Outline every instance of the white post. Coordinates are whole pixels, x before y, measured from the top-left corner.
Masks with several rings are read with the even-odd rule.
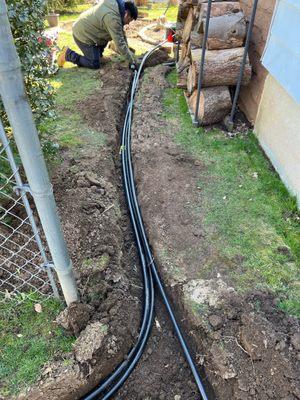
[[[78,300],[78,294],[72,267],[72,263],[69,257],[65,241],[63,236],[54,198],[53,193],[53,189],[49,179],[32,113],[25,90],[20,61],[15,48],[8,18],[5,0],[0,0],[0,94],[11,125],[20,156],[24,167],[32,195],[34,199],[47,241],[57,275],[67,304],[71,303]]]

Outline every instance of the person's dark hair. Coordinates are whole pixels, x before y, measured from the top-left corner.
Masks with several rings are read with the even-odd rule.
[[[130,1],[126,1],[125,4],[125,11],[129,11],[130,14],[133,19],[136,20],[138,17],[138,9],[136,5],[134,3]]]

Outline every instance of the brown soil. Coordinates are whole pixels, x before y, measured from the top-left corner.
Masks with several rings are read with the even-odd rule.
[[[126,34],[127,38],[139,38],[138,33],[141,29],[147,26],[152,23],[153,23],[153,21],[141,19],[136,19],[138,20],[133,21],[128,25],[126,25],[124,29]]]
[[[151,336],[145,351],[137,367],[126,383],[117,394],[115,398],[119,400],[180,400],[195,400],[199,399],[197,389],[187,365],[163,305],[160,300],[156,300],[156,314]]]
[[[154,23],[156,21],[152,20],[141,20],[139,19],[135,21],[132,21],[129,25],[125,26],[125,30],[127,38],[139,38],[138,34],[141,29]],[[157,26],[158,27],[153,27],[147,30],[147,35],[150,38],[159,42],[163,41],[165,37],[165,30],[163,27]]]
[[[78,399],[92,388],[104,377],[109,374],[126,355],[137,338],[141,313],[142,286],[138,260],[122,191],[121,172],[119,162],[119,129],[130,79],[129,69],[111,63],[99,72],[103,83],[101,89],[82,104],[78,104],[79,111],[91,128],[107,135],[107,144],[99,148],[83,147],[75,156],[65,150],[62,163],[53,173],[54,187],[64,232],[73,262],[79,287],[82,303],[70,305],[57,319],[57,323],[77,336],[73,352],[63,360],[59,358],[44,368],[39,381],[25,393],[20,395],[18,399]],[[196,389],[166,315],[162,304],[157,300],[157,313],[154,324],[153,332],[141,361],[128,381],[116,396],[117,399],[174,399],[191,400],[197,398]],[[122,82],[117,78],[122,74]]]
[[[299,322],[294,318],[288,317],[276,307],[276,300],[271,293],[255,292],[242,296],[237,294],[223,278],[224,269],[228,267],[218,255],[212,244],[207,242],[205,230],[201,222],[201,191],[198,190],[198,182],[209,179],[204,165],[175,144],[174,135],[176,128],[166,121],[162,114],[162,98],[164,90],[168,85],[165,76],[168,68],[161,66],[149,70],[140,88],[140,92],[136,102],[133,126],[133,141],[134,163],[140,204],[151,244],[169,293],[174,303],[185,317],[184,324],[192,342],[199,361],[204,364],[206,374],[215,392],[215,398],[243,400],[257,399],[261,400],[274,399],[296,400],[300,398],[299,364],[300,356]],[[209,263],[215,266],[207,274],[207,279],[199,279],[199,268]],[[200,209],[195,214],[195,203]]]
[[[120,121],[130,83],[131,75],[128,69],[110,64],[100,71],[103,87],[85,102],[78,105],[79,111],[93,128],[107,137],[107,145],[100,148],[88,146],[81,149],[75,156],[68,152],[63,153],[63,162],[53,173],[54,188],[64,231],[71,257],[73,261],[82,301],[88,305],[88,309],[82,309],[82,305],[73,306],[61,316],[59,322],[78,336],[74,349],[67,362],[58,360],[53,364],[44,367],[41,380],[21,398],[40,399],[71,399],[78,398],[89,390],[103,377],[112,371],[116,364],[120,362],[136,340],[139,328],[141,307],[139,300],[142,294],[140,277],[133,239],[121,189],[122,184],[119,167],[115,162],[117,158]],[[121,73],[123,78],[121,83],[119,77]],[[88,318],[81,319],[88,314]]]

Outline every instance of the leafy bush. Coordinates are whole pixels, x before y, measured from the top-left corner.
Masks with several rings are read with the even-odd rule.
[[[15,43],[21,62],[26,89],[35,118],[37,124],[47,117],[52,117],[53,109],[53,89],[47,79],[52,71],[52,67],[48,57],[49,53],[49,41],[43,36],[44,24],[44,20],[46,12],[46,0],[7,0],[8,14]],[[0,102],[0,116],[7,128],[7,121],[4,113],[2,104]]]

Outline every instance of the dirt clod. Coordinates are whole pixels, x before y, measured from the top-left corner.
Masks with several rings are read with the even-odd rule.
[[[221,328],[223,324],[223,321],[221,317],[217,315],[212,315],[210,316],[209,317],[209,322],[215,331],[216,330],[217,330]]]
[[[103,345],[103,341],[107,334],[107,326],[97,321],[87,326],[85,330],[81,333],[74,346],[74,352],[76,359],[80,362],[86,362],[92,360],[95,353],[99,351]]]
[[[87,304],[79,303],[72,303],[71,305],[63,310],[56,319],[56,323],[61,326],[65,329],[73,334],[78,335],[86,326],[91,316],[94,308]]]
[[[286,347],[286,341],[284,340],[282,340],[276,344],[275,349],[278,351],[282,352]]]
[[[291,338],[291,343],[296,350],[299,351],[300,351],[300,332],[296,332],[298,333],[293,334]]]
[[[147,60],[145,64],[145,67],[153,67],[163,63],[172,61],[172,59],[171,59],[166,51],[158,49],[153,53],[150,56]]]

